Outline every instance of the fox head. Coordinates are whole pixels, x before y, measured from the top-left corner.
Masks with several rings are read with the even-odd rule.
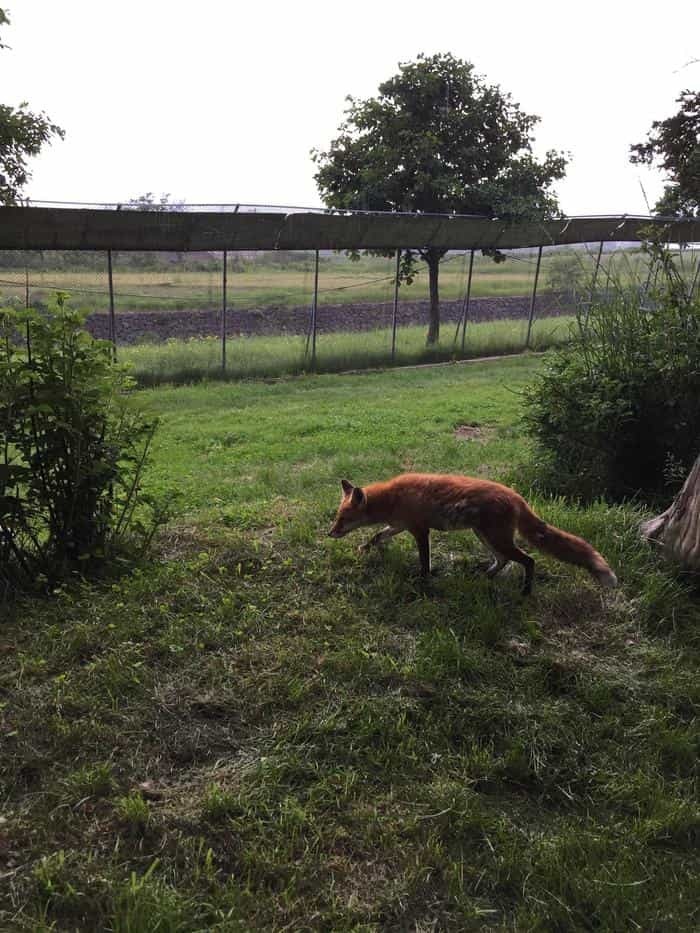
[[[343,494],[333,525],[329,532],[329,537],[339,538],[356,529],[370,523],[366,510],[367,500],[364,491],[359,487],[354,486],[344,478],[341,482]]]

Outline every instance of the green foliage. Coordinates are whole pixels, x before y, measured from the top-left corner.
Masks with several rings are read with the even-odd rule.
[[[148,828],[151,818],[149,806],[147,802],[140,793],[133,792],[128,795],[118,797],[115,803],[115,813],[118,819],[128,831],[141,836]]]
[[[44,578],[53,583],[72,571],[93,569],[133,535],[142,549],[149,543],[158,514],[153,510],[146,521],[149,503],[141,492],[142,473],[156,423],[146,420],[124,395],[133,385],[125,370],[111,363],[109,343],[94,340],[82,329],[84,315],[70,309],[65,293],[58,293],[49,314],[5,308],[0,311],[0,579],[10,586],[22,578],[25,583]],[[25,345],[18,342],[22,331]]]
[[[185,201],[171,201],[169,192],[161,195],[158,199],[153,192],[147,192],[146,194],[139,196],[128,201],[127,206],[129,209],[153,212],[178,212],[184,209]]]
[[[0,27],[9,23],[6,11],[0,7]],[[0,49],[7,47],[0,41]]]
[[[239,811],[236,795],[228,791],[217,784],[213,784],[206,788],[202,803],[202,811],[204,818],[213,822],[220,822]]]
[[[55,136],[63,138],[64,132],[60,127],[52,123],[45,113],[34,113],[28,110],[28,104],[23,102],[16,108],[0,104],[0,205],[11,205],[15,203],[28,179],[27,159],[38,154],[43,146]],[[4,10],[0,8],[0,26],[8,24],[9,20]],[[0,42],[0,49],[5,47]]]
[[[566,157],[550,150],[540,163],[532,153],[532,130],[540,118],[525,113],[496,85],[488,85],[474,73],[474,66],[449,54],[419,55],[414,62],[399,64],[400,72],[379,86],[379,96],[362,101],[349,96],[346,118],[327,151],[313,150],[312,156],[318,167],[315,178],[325,204],[341,209],[473,214],[512,219],[534,219],[553,215],[559,208],[550,186],[565,175]],[[431,284],[431,322],[427,342],[434,343],[439,336],[438,269],[446,250],[433,247],[418,251],[428,264]],[[411,277],[412,253],[405,254],[401,272],[406,281]]]
[[[656,159],[664,171],[668,173],[669,181],[660,200],[656,203],[656,211],[661,214],[679,214],[690,216],[700,216],[700,92],[684,90],[676,100],[681,106],[676,114],[662,121],[654,121],[646,142],[631,146],[631,161],[635,163],[652,164]]]
[[[346,209],[385,210],[475,214],[516,218],[545,216],[557,210],[556,200],[548,187],[563,176],[567,159],[551,150],[540,164],[532,155],[532,130],[540,118],[526,114],[498,86],[485,84],[474,72],[474,66],[449,54],[428,56],[419,55],[417,61],[401,64],[399,73],[380,85],[378,97],[361,101],[351,97],[339,135],[325,152],[314,150],[313,157],[319,168],[315,177],[324,201],[331,206]]]
[[[101,762],[94,765],[85,766],[70,774],[64,781],[68,799],[72,805],[87,797],[97,798],[110,796],[114,789],[114,778],[109,764]]]
[[[650,241],[645,247],[651,256],[653,277],[660,283],[647,295],[634,288],[615,288],[608,298],[594,300],[589,311],[579,310],[577,331],[567,348],[557,353],[525,393],[528,406],[525,419],[540,454],[540,481],[557,491],[588,499],[603,495],[618,499],[641,495],[648,498],[667,493],[692,466],[700,445],[700,300],[691,296],[668,251]]]

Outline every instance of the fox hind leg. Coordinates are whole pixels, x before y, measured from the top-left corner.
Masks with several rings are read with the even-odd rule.
[[[486,570],[486,576],[490,579],[494,577],[504,569],[510,561],[494,550],[492,546],[485,536],[479,531],[474,529],[475,533],[492,555],[493,561]]]
[[[515,545],[512,532],[506,529],[500,530],[490,530],[480,529],[479,535],[493,552],[496,558],[486,573],[491,577],[495,576],[510,560],[520,563],[524,570],[523,595],[531,595],[535,563],[534,559]]]

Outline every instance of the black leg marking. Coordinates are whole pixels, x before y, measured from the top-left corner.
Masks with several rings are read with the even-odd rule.
[[[413,530],[412,533],[418,546],[419,554],[421,575],[425,577],[430,575],[431,567],[430,544],[430,534],[429,530]]]

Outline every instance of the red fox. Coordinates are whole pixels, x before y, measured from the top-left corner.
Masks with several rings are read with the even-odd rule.
[[[513,542],[517,531],[531,544],[560,560],[584,567],[604,587],[616,587],[617,578],[602,556],[583,539],[549,525],[540,519],[517,492],[506,486],[492,481],[457,475],[406,473],[384,482],[379,482],[360,488],[345,480],[341,481],[343,496],[333,525],[329,533],[330,537],[339,538],[360,527],[381,524],[386,526],[360,547],[361,551],[384,542],[403,531],[409,531],[415,538],[418,548],[422,576],[430,573],[430,530],[472,529],[493,554],[493,562],[487,570],[488,577],[495,577],[511,560],[520,563],[524,569],[523,595],[531,594],[535,561]]]

